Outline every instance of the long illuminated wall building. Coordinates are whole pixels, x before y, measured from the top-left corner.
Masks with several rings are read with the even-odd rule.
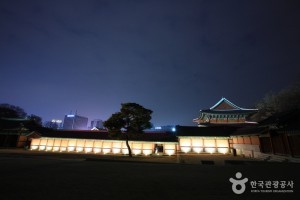
[[[265,157],[269,158],[272,155],[288,155],[290,159],[294,157],[300,157],[300,147],[299,149],[300,135],[299,124],[300,120],[298,112],[293,113],[289,113],[285,116],[277,116],[264,123],[259,124],[252,122],[246,121],[248,115],[258,111],[254,109],[246,109],[237,106],[223,97],[219,102],[209,109],[201,110],[199,118],[194,120],[199,126],[176,126],[173,133],[163,132],[147,132],[129,140],[129,144],[134,155],[152,155],[156,154],[165,155],[176,155],[177,153],[190,154],[216,154],[226,154],[231,153],[254,158]],[[32,139],[30,150],[36,150],[62,152],[69,152],[105,154],[128,154],[125,140],[111,140],[106,130],[85,131],[67,130],[57,130],[53,131],[43,131],[39,133],[40,137]],[[73,129],[78,128],[75,115],[67,115],[65,119],[64,128],[69,129]],[[289,129],[271,128],[280,121],[288,120],[291,125]],[[85,127],[88,120],[83,119]]]
[[[176,136],[172,137],[177,139],[165,140],[163,135],[154,139],[148,138],[143,136],[144,138],[133,139],[130,143],[133,153],[137,155],[142,154],[147,155],[155,153],[159,149],[161,153],[168,155],[173,155],[178,152],[187,153],[219,153],[223,154],[230,153],[234,147],[231,141],[231,134],[237,130],[237,127],[231,125],[234,124],[245,124],[247,115],[257,110],[250,109],[244,109],[237,106],[223,97],[219,102],[209,109],[201,110],[200,117],[193,121],[198,123],[199,127],[195,126],[178,126],[174,129]],[[86,132],[73,132],[63,131],[58,134],[48,133],[44,133],[42,138],[32,140],[31,149],[45,150],[50,151],[59,151],[95,153],[101,153],[106,154],[110,153],[115,154],[128,154],[125,141],[119,140],[110,140],[104,137],[108,134],[105,130],[102,131]],[[88,119],[75,115],[66,115],[64,123],[64,129],[74,130],[79,129],[86,125]],[[148,136],[154,136],[154,133],[147,133]]]
[[[128,151],[125,140],[114,140],[110,139],[106,130],[86,131],[68,131],[64,130],[58,131],[53,131],[45,130],[40,138],[32,139],[30,149],[33,150],[61,152],[94,153],[95,154],[128,154]],[[130,139],[129,144],[134,155],[148,155],[152,154],[161,155],[175,155],[178,144],[176,137],[170,136],[166,134],[160,133],[159,136],[145,133],[139,137]]]

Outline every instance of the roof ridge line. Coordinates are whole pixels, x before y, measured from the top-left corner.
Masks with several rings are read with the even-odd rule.
[[[249,109],[240,107],[236,105],[224,97],[222,97],[221,100],[218,101],[214,106],[210,107],[210,110],[212,110],[219,105],[224,101],[233,107],[237,110],[258,110],[256,109]]]

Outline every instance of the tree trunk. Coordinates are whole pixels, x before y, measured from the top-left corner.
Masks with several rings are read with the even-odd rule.
[[[130,146],[128,141],[129,139],[128,140],[128,135],[126,132],[126,144],[128,151],[129,157],[132,157],[132,154]]]

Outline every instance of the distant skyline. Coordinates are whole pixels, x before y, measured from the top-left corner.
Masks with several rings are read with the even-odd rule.
[[[121,103],[136,102],[149,109],[153,110],[152,123],[157,126],[164,125],[196,125],[191,121],[199,115],[199,110],[211,107],[223,97],[244,108],[251,108],[268,93],[277,92],[300,80],[300,11],[300,1],[258,0],[251,1],[229,0],[204,1],[198,0],[111,0],[85,0],[57,0],[49,1],[27,0],[1,0],[0,5],[0,75],[0,103],[7,103],[21,107],[29,114],[35,114],[42,117],[43,121],[54,119],[61,119],[72,111],[89,118],[106,120],[109,116],[120,109]]]

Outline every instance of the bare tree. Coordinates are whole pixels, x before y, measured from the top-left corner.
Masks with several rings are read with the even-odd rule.
[[[298,83],[288,88],[283,90],[276,94],[268,94],[259,102],[258,102],[256,106],[259,111],[255,114],[251,116],[251,119],[255,121],[260,121],[265,119],[273,115],[296,110],[300,110],[300,84]]]

